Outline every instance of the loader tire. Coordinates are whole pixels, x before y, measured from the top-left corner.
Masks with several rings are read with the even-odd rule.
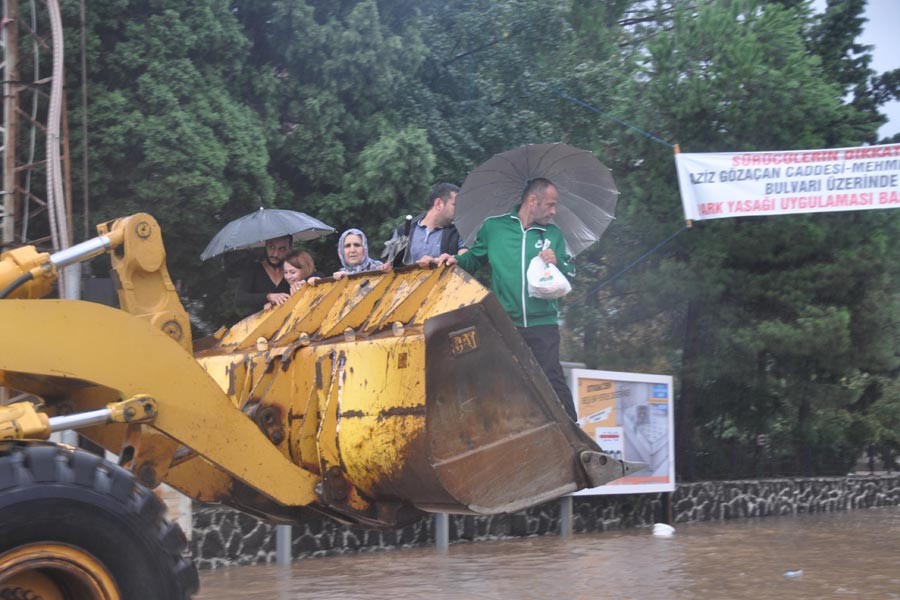
[[[193,563],[183,555],[187,540],[180,528],[164,518],[165,506],[152,492],[136,483],[131,473],[92,454],[49,444],[0,444],[0,598],[30,598],[86,600],[187,600],[198,589],[198,575]]]

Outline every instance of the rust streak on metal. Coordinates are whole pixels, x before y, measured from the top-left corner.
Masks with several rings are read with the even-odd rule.
[[[400,406],[382,410],[378,415],[379,419],[394,417],[416,416],[423,417],[426,415],[426,409],[424,404],[420,404],[412,407],[404,407]]]

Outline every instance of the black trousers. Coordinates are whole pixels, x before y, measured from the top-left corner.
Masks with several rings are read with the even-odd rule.
[[[559,358],[560,338],[558,325],[539,325],[530,327],[518,329],[524,340],[528,344],[567,413],[573,421],[577,421],[577,416],[572,395],[567,383]]]

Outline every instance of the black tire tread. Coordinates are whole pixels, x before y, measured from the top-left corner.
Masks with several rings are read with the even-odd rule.
[[[49,443],[9,443],[0,445],[0,495],[40,486],[55,488],[66,485],[87,488],[113,499],[138,525],[155,543],[158,551],[164,553],[164,560],[176,591],[176,597],[159,600],[189,600],[199,587],[199,578],[193,562],[183,554],[187,546],[187,539],[178,525],[165,519],[165,505],[151,491],[138,484],[130,472],[89,453]]]
[[[98,465],[103,460],[98,456],[90,453],[82,452],[72,453],[69,460],[74,476],[73,480],[76,484],[87,487],[92,487],[94,483],[94,479],[98,469]]]

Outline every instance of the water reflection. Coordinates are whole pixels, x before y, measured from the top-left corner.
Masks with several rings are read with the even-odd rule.
[[[290,567],[252,566],[201,572],[201,600],[249,599],[294,600],[305,598],[350,599],[390,598],[396,600],[427,598],[431,600],[538,598],[596,599],[601,598],[701,598],[758,599],[787,597],[801,599],[835,598],[900,598],[900,507],[893,507],[793,517],[773,517],[723,523],[697,523],[678,526],[674,538],[655,538],[646,529],[575,535],[567,539],[551,536],[453,545],[444,555],[428,547],[295,561]],[[785,577],[785,572],[802,570],[800,577]]]

